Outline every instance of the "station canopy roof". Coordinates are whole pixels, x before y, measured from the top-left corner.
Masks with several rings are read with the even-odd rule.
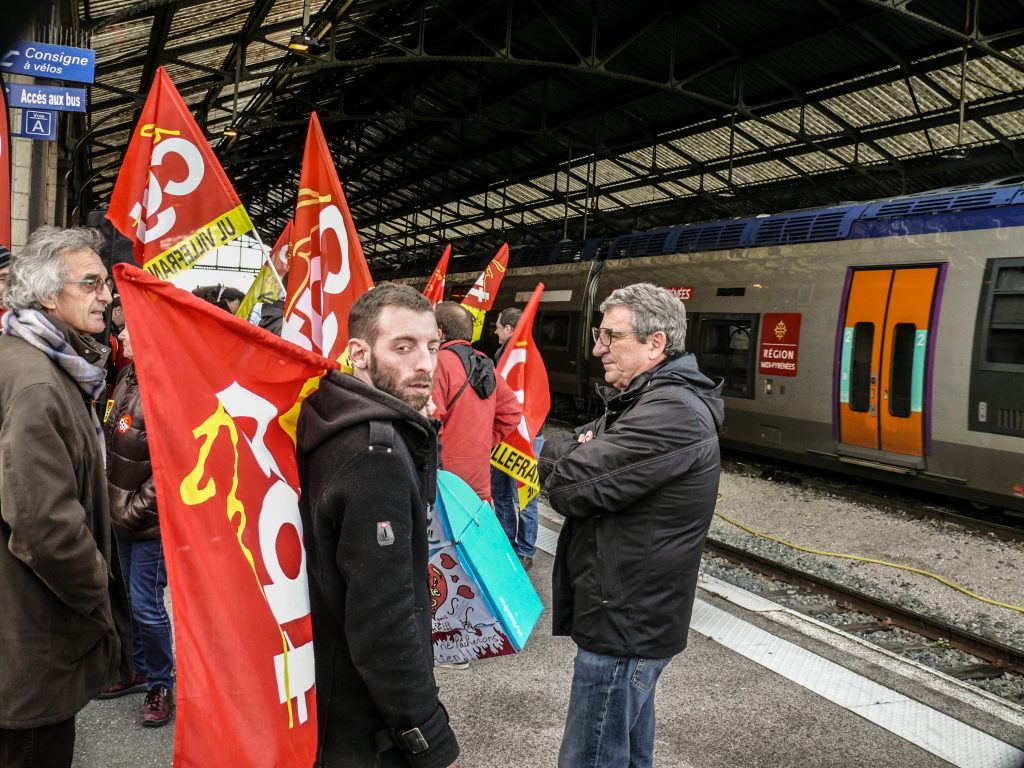
[[[325,129],[368,258],[377,268],[439,253],[447,241],[461,254],[511,245],[618,234],[668,225],[872,199],[1024,173],[1024,0],[491,0],[308,0],[309,22],[303,27],[304,0],[65,0],[64,11],[97,51],[97,76],[72,178],[74,194],[94,208],[106,205],[133,125],[158,65],[164,65],[204,130],[265,240],[273,240],[293,211],[309,113],[315,109]],[[306,52],[289,49],[296,32],[314,39]]]

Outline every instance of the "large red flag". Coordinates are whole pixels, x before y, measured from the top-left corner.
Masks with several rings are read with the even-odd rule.
[[[372,287],[373,283],[349,208],[315,111],[310,119],[302,165],[292,240],[293,248],[287,291],[282,337],[308,350],[318,352],[331,359],[339,359],[348,343],[347,321],[351,306],[360,295]]]
[[[299,404],[333,362],[302,350],[128,264],[114,267],[134,348],[160,512],[160,525],[174,607],[173,620],[177,652],[175,767],[230,766],[308,768],[314,761],[317,737],[312,629],[298,498],[298,477],[294,441]]]
[[[499,288],[506,271],[509,257],[509,244],[503,244],[499,249],[494,258],[490,261],[462,301],[461,306],[467,309],[474,318],[474,326],[472,340],[474,343],[481,338],[486,312],[492,308]]]
[[[205,255],[251,230],[253,225],[232,186],[183,100],[163,67],[159,68],[132,136],[112,194],[107,217],[122,234],[133,241],[135,260],[153,275],[165,279],[190,267]]]
[[[542,283],[538,283],[505,347],[496,369],[513,390],[522,407],[523,413],[519,426],[491,451],[491,464],[518,480],[520,508],[524,508],[527,502],[540,492],[536,457],[533,448],[533,441],[542,428],[550,408],[550,395],[547,372],[541,355],[532,336],[532,326],[544,287]]]
[[[444,298],[445,278],[451,251],[451,244],[448,244],[437,266],[431,276],[424,290],[424,295],[431,303],[435,308]]]

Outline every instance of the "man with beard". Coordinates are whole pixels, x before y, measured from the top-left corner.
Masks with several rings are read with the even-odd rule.
[[[435,685],[431,636],[431,602],[427,578],[427,513],[435,498],[438,455],[437,433],[430,419],[432,382],[440,339],[429,300],[408,286],[385,283],[362,295],[353,305],[348,321],[351,375],[332,371],[302,406],[298,427],[298,462],[302,494],[300,499],[314,636],[319,737],[316,766],[410,766],[436,768],[453,765],[460,751]]]

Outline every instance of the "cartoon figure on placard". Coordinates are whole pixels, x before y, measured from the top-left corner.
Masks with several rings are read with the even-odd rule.
[[[515,653],[512,644],[501,630],[495,617],[480,594],[472,587],[472,581],[459,561],[455,547],[440,526],[432,518],[428,523],[428,539],[430,550],[428,565],[428,578],[432,604],[433,625],[432,630],[435,664],[444,664],[478,660]]]

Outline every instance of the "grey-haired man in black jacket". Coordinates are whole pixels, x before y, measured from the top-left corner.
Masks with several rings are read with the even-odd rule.
[[[607,385],[605,415],[565,436],[550,437],[541,454],[540,473],[552,507],[567,518],[558,541],[554,571],[553,623],[555,635],[570,635],[578,646],[567,720],[559,757],[560,768],[583,766],[652,766],[655,729],[654,698],[657,679],[673,656],[685,649],[702,548],[715,507],[720,471],[718,433],[724,418],[720,387],[699,372],[694,357],[685,351],[686,309],[668,290],[649,284],[635,284],[614,291],[599,307],[604,314],[600,327],[594,329],[593,354],[602,360]]]

